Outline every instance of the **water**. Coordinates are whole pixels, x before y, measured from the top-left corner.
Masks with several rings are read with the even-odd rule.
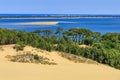
[[[44,30],[47,29],[53,30],[55,31],[57,27],[60,27],[64,29],[64,30],[68,30],[70,28],[86,28],[91,30],[95,32],[99,32],[103,33],[110,32],[116,32],[120,33],[120,19],[118,16],[117,18],[113,17],[114,18],[48,18],[50,19],[46,18],[24,18],[16,19],[18,18],[14,19],[16,18],[11,19],[7,18],[0,19],[0,28],[5,28],[18,30],[22,30],[30,32],[30,31],[34,31],[40,29]],[[28,25],[23,24],[19,24],[19,23],[23,23],[24,22],[58,22],[58,24],[54,25],[39,25],[37,24],[38,25],[33,24],[35,25],[27,24]],[[1,15],[4,16],[6,15]],[[32,14],[31,16],[33,16]]]

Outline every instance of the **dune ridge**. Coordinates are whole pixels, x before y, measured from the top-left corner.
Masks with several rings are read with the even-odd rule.
[[[60,52],[49,52],[39,49],[34,48],[30,46],[26,46],[24,50],[22,51],[17,52],[14,48],[13,50],[14,45],[3,45],[5,46],[0,46],[0,80],[120,80],[120,70],[115,69],[108,66],[107,66],[100,64],[94,64],[78,63],[74,63],[74,62],[60,56],[59,53]],[[57,65],[44,65],[40,64],[26,63],[10,62],[5,56],[9,55],[24,54],[24,52],[32,52],[33,54],[37,54],[41,56],[44,56],[50,59],[51,60],[55,60],[53,61],[59,64]]]

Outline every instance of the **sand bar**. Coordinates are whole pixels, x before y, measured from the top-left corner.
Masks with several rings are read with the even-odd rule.
[[[22,23],[20,24],[31,25],[57,25],[59,23],[57,22],[24,22],[26,23]]]

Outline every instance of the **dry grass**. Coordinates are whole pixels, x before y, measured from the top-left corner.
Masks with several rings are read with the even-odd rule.
[[[34,63],[38,64],[38,63],[52,65],[57,65],[57,63],[53,62],[51,62],[48,58],[41,56],[40,56],[36,54],[29,53],[25,53],[23,54],[19,54],[14,56],[8,55],[5,57],[8,58],[9,61],[15,62],[28,63]]]
[[[65,53],[60,53],[60,57],[61,56],[67,59],[76,63],[82,63],[95,64],[99,64],[97,62],[86,58],[80,57],[82,56],[77,56],[73,54]]]
[[[5,50],[1,47],[0,46],[0,51],[4,51]]]

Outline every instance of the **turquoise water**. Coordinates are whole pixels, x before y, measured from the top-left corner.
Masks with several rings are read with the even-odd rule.
[[[69,29],[70,28],[86,28],[91,30],[95,32],[99,32],[103,33],[110,32],[116,32],[120,33],[120,18],[48,18],[50,19],[46,18],[34,18],[24,19],[25,18],[16,19],[18,18],[14,19],[15,18],[11,19],[3,18],[4,19],[0,19],[0,28],[5,28],[19,30],[21,30],[30,31],[28,32],[40,29],[44,29],[45,31],[45,29],[56,30],[57,27],[60,27],[64,29],[65,30]],[[58,22],[58,24],[54,25],[36,25],[26,24],[28,25],[23,24],[19,24],[19,23],[23,23],[24,22]]]

